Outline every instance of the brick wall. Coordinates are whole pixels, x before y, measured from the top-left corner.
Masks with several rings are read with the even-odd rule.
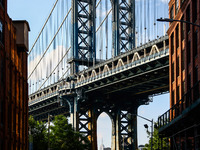
[[[11,150],[13,149],[28,150],[28,100],[27,69],[27,49],[23,47],[18,46],[16,42],[16,29],[14,24],[7,14],[7,1],[4,1],[4,6],[0,5],[0,20],[3,25],[3,33],[4,35],[3,42],[0,42],[0,149]]]

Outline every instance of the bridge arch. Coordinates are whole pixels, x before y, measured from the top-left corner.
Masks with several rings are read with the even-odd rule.
[[[122,59],[119,59],[117,64],[116,68],[123,66],[124,66],[124,63]]]
[[[157,46],[158,45],[153,45],[152,47],[149,55],[150,55],[160,52]]]
[[[109,113],[105,112],[102,112],[98,115],[97,120],[97,134],[98,148],[99,150],[101,143],[102,145],[102,141],[103,139],[103,143],[105,147],[111,147],[112,137],[112,126],[113,124],[111,116],[110,117]]]
[[[141,58],[138,52],[135,52],[133,56],[132,62],[136,61],[137,60],[141,59]]]
[[[111,71],[110,70],[110,69],[107,64],[104,66],[103,73]]]
[[[97,74],[95,70],[92,70],[90,77],[92,78],[93,77],[97,76]]]
[[[79,81],[80,81],[80,82],[85,80],[85,76],[82,74]]]

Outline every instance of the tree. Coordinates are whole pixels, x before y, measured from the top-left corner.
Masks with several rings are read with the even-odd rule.
[[[37,121],[36,122],[32,116],[30,116],[29,119],[29,129],[31,136],[33,140],[33,149],[36,150],[46,150],[48,147],[47,132],[47,131],[45,123]],[[30,139],[30,134],[29,137]]]
[[[71,125],[69,123],[68,125],[68,120],[65,116],[61,115],[54,117],[53,124],[55,125],[52,125],[50,129],[51,129],[50,136],[50,145],[51,149],[56,150],[86,150],[86,149],[88,150],[90,145],[88,139],[80,134],[80,133],[74,131]]]
[[[154,130],[153,134],[153,138],[152,149],[155,150],[162,150],[160,149],[164,150],[168,150],[169,148],[168,139],[166,138],[161,139],[159,136],[159,133],[157,128],[155,128],[155,126],[158,124],[156,123],[155,122]],[[147,130],[148,137],[149,139],[149,143],[145,144],[145,146],[144,150],[151,150],[151,135],[149,131]],[[162,146],[164,147],[161,147],[161,143],[162,141]]]

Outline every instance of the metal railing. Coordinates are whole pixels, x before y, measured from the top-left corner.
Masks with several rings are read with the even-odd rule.
[[[183,111],[187,108],[191,106],[196,100],[200,98],[200,90],[199,92],[200,86],[200,81],[198,81],[187,93],[183,95],[182,99],[180,100],[167,111],[162,115],[158,117],[158,126],[159,128],[163,127],[167,125],[171,122],[176,118],[182,114],[183,114]]]

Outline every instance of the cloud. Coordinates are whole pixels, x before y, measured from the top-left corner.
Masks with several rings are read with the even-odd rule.
[[[161,2],[166,3],[170,2],[168,1],[170,0],[161,0]]]
[[[34,83],[38,81],[43,79],[43,80],[47,78],[57,65],[61,59],[67,51],[67,49],[63,46],[58,46],[54,49],[50,50],[46,53],[44,58],[41,61],[31,76],[29,80],[29,84],[30,82]],[[28,76],[30,75],[41,58],[42,54],[35,56],[32,60],[31,56],[29,56],[28,71]],[[58,69],[59,71],[59,75],[63,74],[62,73],[62,68],[66,67],[69,64],[66,64],[67,59],[67,55],[63,61],[65,62],[60,63],[60,65],[58,67],[55,71],[56,75],[58,75]]]

